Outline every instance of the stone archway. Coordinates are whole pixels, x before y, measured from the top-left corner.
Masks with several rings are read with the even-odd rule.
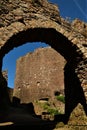
[[[30,1],[25,2],[27,3],[22,3],[24,1],[21,1],[22,6],[20,4],[21,8],[21,11],[19,7],[17,7],[17,3],[13,2],[16,4],[14,6],[16,7],[14,11],[13,5],[11,8],[12,10],[8,13],[4,14],[5,16],[2,21],[4,23],[3,26],[1,24],[0,33],[0,39],[1,37],[0,44],[0,71],[2,68],[2,61],[5,54],[6,54],[15,47],[17,47],[25,43],[26,42],[36,42],[41,41],[39,42],[44,42],[48,44],[62,55],[66,60],[68,64],[68,70],[69,68],[71,69],[67,71],[73,74],[74,75],[75,74],[77,80],[78,78],[80,85],[80,86],[84,87],[84,85],[87,81],[86,73],[87,71],[87,59],[86,44],[87,38],[82,33],[78,32],[72,24],[68,23],[60,17],[59,12],[56,6],[51,4],[46,1],[40,1],[42,2],[41,5],[37,5],[39,4],[37,2],[33,3]],[[4,99],[0,102],[1,106],[4,102],[5,104],[8,100],[8,96],[6,88],[6,83],[2,75],[1,70],[0,72],[0,91],[1,95],[0,100],[1,98]],[[10,20],[4,22],[4,19],[8,18],[6,17],[8,16],[12,16],[12,19],[14,19],[14,21],[10,22]],[[25,8],[26,6],[27,11],[30,6],[32,6],[33,10],[34,11],[31,10],[30,12],[26,13]],[[39,12],[41,10],[42,6],[43,4],[43,11]],[[14,15],[17,11],[18,13],[15,17]],[[49,6],[48,10],[46,10],[48,4]],[[71,81],[72,80],[74,76],[72,77],[71,75]],[[49,9],[52,12],[50,13],[49,14]],[[7,5],[10,5],[9,1]],[[67,69],[67,65],[65,69],[66,71]],[[36,9],[38,12],[39,13],[36,13]],[[39,10],[38,11],[38,6],[39,8]],[[75,87],[74,90],[75,92]],[[67,100],[68,101],[69,97]],[[45,15],[46,13],[46,17]],[[3,84],[4,82],[4,86]]]
[[[77,58],[79,57],[82,58],[82,54],[77,53],[77,49],[78,49],[76,45],[74,45],[64,36],[60,33],[55,30],[56,29],[50,28],[36,28],[32,29],[29,29],[25,31],[23,31],[17,34],[12,36],[5,44],[1,49],[0,53],[2,56],[3,59],[3,56],[15,47],[17,47],[27,42],[31,42],[32,45],[32,42],[37,42],[39,41],[44,42],[48,44],[63,56],[66,60],[69,65],[70,66],[66,69],[64,70],[68,72],[67,69],[71,69],[73,72],[74,74],[75,72],[75,70],[77,66],[77,64],[80,59],[77,62]],[[71,75],[71,79],[73,78]],[[68,81],[69,83],[69,78]],[[6,95],[5,97],[7,98]],[[51,36],[51,40],[50,38]],[[68,87],[67,89],[69,89]],[[69,88],[69,85],[68,86]],[[68,94],[69,96],[69,93]]]

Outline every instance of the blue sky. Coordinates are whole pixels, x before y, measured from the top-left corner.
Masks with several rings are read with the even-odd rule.
[[[65,18],[68,17],[72,19],[70,20],[76,19],[74,18],[78,18],[82,20],[83,21],[87,22],[87,0],[49,0],[50,2],[55,3],[58,5],[60,12],[61,16]]]
[[[8,87],[9,87],[13,88],[14,86],[15,68],[16,70],[16,61],[19,57],[24,55],[29,52],[33,51],[37,48],[41,47],[45,47],[48,46],[44,43],[40,43],[40,42],[38,43],[32,43],[34,44],[27,43],[19,47],[15,48],[7,54],[5,56],[3,60],[3,65],[2,70],[8,70]],[[64,18],[70,18],[68,19],[72,20],[76,18],[78,18],[85,22],[87,22],[87,6],[86,8],[87,4],[87,0],[50,0],[48,1],[54,3],[58,5],[60,11],[60,15]]]

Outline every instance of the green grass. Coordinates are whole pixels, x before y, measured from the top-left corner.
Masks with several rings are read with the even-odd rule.
[[[59,95],[55,97],[57,98],[56,99],[64,103],[65,103],[65,97],[63,95]]]
[[[47,111],[49,114],[54,115],[59,114],[61,113],[57,110],[59,109],[54,108],[50,108],[52,107],[47,103],[43,104],[43,109]]]

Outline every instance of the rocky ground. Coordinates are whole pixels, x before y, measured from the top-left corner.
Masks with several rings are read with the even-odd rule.
[[[34,103],[33,101],[34,108],[31,114],[29,112],[25,111],[25,107],[23,105],[21,108],[17,108],[11,107],[8,112],[8,113],[5,118],[5,120],[3,120],[0,124],[0,128],[26,128],[35,129],[37,128],[39,130],[84,130],[82,129],[86,130],[87,128],[87,118],[84,111],[83,112],[83,108],[79,103],[78,105],[71,114],[70,117],[70,118],[67,124],[66,125],[62,122],[60,122],[54,121],[54,113],[56,112],[53,106],[54,106],[52,102],[44,101],[35,101]],[[64,111],[64,103],[61,102],[59,103],[61,107],[57,109],[60,110],[60,108],[62,108],[61,113],[65,112]],[[50,110],[49,108],[48,106],[50,106]],[[56,102],[55,100],[54,104]],[[53,111],[48,111],[51,110]],[[56,105],[58,105],[57,103]]]

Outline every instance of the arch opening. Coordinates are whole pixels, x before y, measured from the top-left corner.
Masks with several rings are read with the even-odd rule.
[[[22,62],[18,63],[21,64],[23,67],[21,69],[21,73],[17,73],[16,77],[17,76],[18,77],[20,76],[20,78],[15,78],[17,79],[15,80],[19,79],[20,80],[18,84],[17,82],[16,83],[14,90],[13,88],[14,93],[13,95],[13,99],[10,100],[15,104],[15,106],[21,103],[29,102],[41,99],[41,100],[49,98],[51,102],[51,98],[52,99],[56,98],[54,94],[54,91],[60,91],[60,93],[64,95],[64,74],[63,70],[65,62],[65,61],[61,55],[56,51],[46,44],[44,43],[39,43],[39,49],[35,49],[34,52],[27,53],[31,55],[32,56],[27,56],[28,58],[26,59],[26,54],[25,54],[20,58],[22,58]],[[34,53],[36,55],[34,61],[35,59],[36,63],[29,63],[29,57],[33,58],[32,57]],[[38,43],[35,43],[35,42],[31,44],[29,43],[27,43],[26,49],[29,51],[30,46],[28,45],[37,46]],[[24,61],[26,60],[26,68],[27,72],[24,74],[25,69],[24,68]],[[64,112],[64,106],[61,102],[63,108],[61,112]],[[20,47],[21,47],[20,45],[18,50],[19,54],[20,49],[22,51]],[[20,91],[21,94],[17,95],[18,91]],[[18,68],[19,64],[16,69],[18,69],[20,71],[20,67]],[[23,80],[22,78],[20,75],[24,75]],[[40,78],[38,74],[38,73],[41,73]],[[11,58],[11,61],[14,60],[14,56],[12,60]],[[60,105],[58,108],[59,109],[61,109]],[[28,79],[28,81],[26,80],[25,82],[25,79]],[[18,53],[16,52],[15,53],[14,55]],[[19,58],[17,59],[19,59],[18,61],[21,59]],[[35,68],[34,70],[31,68]],[[9,75],[8,73],[8,77],[9,79]],[[35,79],[33,78],[35,75]],[[51,91],[51,87],[52,85],[52,89]],[[16,99],[20,99],[20,103],[19,100]],[[53,102],[52,100],[51,104],[52,106],[52,102]],[[23,48],[24,46],[22,44]],[[17,46],[16,50],[18,48]],[[57,104],[58,103],[54,104],[57,105]],[[27,75],[28,77],[25,76]],[[32,77],[31,79],[29,78]],[[56,77],[56,82],[55,80]],[[54,109],[55,111],[55,106]],[[31,62],[33,62],[32,60]],[[38,63],[38,67],[37,65]],[[58,73],[57,71],[58,69]],[[32,72],[33,70],[33,74]],[[50,79],[50,83],[49,81]],[[30,90],[29,88],[30,86]],[[22,94],[23,92],[23,96]],[[22,82],[24,83],[21,83]],[[35,83],[32,83],[33,82]],[[16,92],[17,90],[17,93]],[[24,98],[25,97],[27,98]]]

